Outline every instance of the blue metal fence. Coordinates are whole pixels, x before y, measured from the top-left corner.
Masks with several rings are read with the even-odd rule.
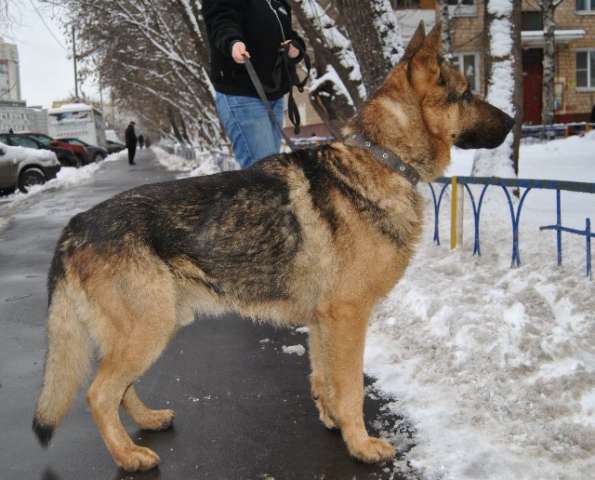
[[[561,191],[568,191],[595,194],[595,183],[542,180],[518,179],[507,179],[492,177],[441,177],[435,180],[435,183],[442,184],[437,193],[433,183],[428,184],[431,191],[434,208],[434,240],[439,246],[440,242],[439,229],[439,218],[440,210],[446,189],[452,182],[454,178],[458,184],[462,185],[468,194],[473,211],[474,223],[474,238],[473,255],[481,255],[480,234],[480,217],[486,191],[491,186],[499,187],[503,190],[508,204],[512,227],[512,257],[511,266],[519,266],[521,262],[519,243],[519,229],[521,214],[527,195],[532,190],[537,189],[556,190],[556,224],[541,226],[539,230],[552,230],[556,231],[557,251],[557,261],[560,266],[562,262],[562,232],[585,237],[586,249],[586,275],[592,279],[591,254],[591,238],[595,238],[595,233],[592,232],[590,218],[585,219],[585,230],[562,226]],[[477,202],[469,185],[483,185]],[[519,189],[519,200],[516,206],[510,189]]]

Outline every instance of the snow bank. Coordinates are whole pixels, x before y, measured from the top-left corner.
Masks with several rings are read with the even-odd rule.
[[[508,480],[512,478],[531,480],[580,480],[594,477],[595,459],[595,299],[593,283],[584,277],[584,240],[564,236],[564,266],[556,266],[554,234],[538,231],[538,227],[555,221],[554,192],[530,192],[521,222],[521,268],[510,269],[511,226],[502,191],[489,191],[482,215],[482,257],[472,257],[472,222],[469,202],[466,206],[465,241],[461,253],[432,245],[431,206],[426,209],[426,229],[418,252],[401,282],[375,310],[366,344],[365,371],[378,379],[375,386],[393,400],[388,407],[413,431],[413,447],[410,439],[400,438],[406,452],[394,466],[408,478],[468,480]],[[595,181],[595,133],[586,136],[521,147],[521,177]],[[595,195],[585,196],[573,202],[569,194],[563,193],[563,218],[583,220],[588,215],[595,217]],[[469,169],[471,153],[456,151],[452,171]],[[441,213],[443,244],[448,244],[448,208]],[[385,437],[394,438],[394,432],[385,432]]]
[[[178,177],[181,178],[195,176],[208,175],[227,170],[235,170],[240,168],[234,158],[225,155],[221,152],[199,152],[199,156],[197,160],[189,160],[176,155],[171,154],[159,146],[151,146],[152,149],[156,155],[158,162],[168,170],[173,171],[185,172]]]

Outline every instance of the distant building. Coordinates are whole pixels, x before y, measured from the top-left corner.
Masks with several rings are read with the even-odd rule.
[[[5,133],[12,129],[15,133],[26,132],[48,133],[48,118],[47,109],[39,107],[27,107],[25,101],[0,101],[0,133]]]
[[[7,43],[0,37],[0,101],[21,101],[21,91],[18,50],[16,45]]]

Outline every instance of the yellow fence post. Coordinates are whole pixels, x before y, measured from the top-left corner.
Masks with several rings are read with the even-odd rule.
[[[457,247],[457,221],[458,199],[458,181],[456,176],[451,177],[451,221],[450,244],[451,250],[456,249]]]

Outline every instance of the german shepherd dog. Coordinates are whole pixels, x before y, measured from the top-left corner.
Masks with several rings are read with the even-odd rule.
[[[325,428],[339,428],[350,454],[363,462],[376,462],[392,458],[395,450],[386,441],[368,436],[363,417],[363,355],[368,319],[375,304],[393,288],[405,270],[420,236],[423,202],[414,184],[391,165],[378,160],[369,149],[338,142],[317,148],[267,157],[249,169],[138,187],[118,195],[72,218],[61,234],[49,272],[48,350],[42,387],[32,425],[42,445],[47,445],[85,378],[95,346],[101,361],[86,397],[99,431],[116,464],[128,471],[147,470],[159,464],[157,453],[133,443],[118,417],[121,404],[141,429],[162,430],[172,425],[174,411],[148,409],[136,393],[134,383],[154,363],[176,332],[199,316],[230,312],[287,326],[308,325],[311,392]],[[440,176],[448,165],[452,144],[465,148],[492,148],[500,145],[514,124],[508,115],[471,94],[467,79],[440,57],[440,27],[426,35],[421,24],[408,46],[403,59],[346,129],[346,135],[358,133],[386,152],[395,154],[425,182]]]

